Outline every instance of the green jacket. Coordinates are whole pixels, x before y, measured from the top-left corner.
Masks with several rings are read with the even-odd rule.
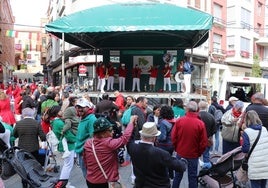
[[[68,146],[68,150],[71,151],[75,149],[75,144],[76,138],[74,134],[69,130],[67,130],[62,136],[62,130],[64,126],[64,122],[59,118],[54,118],[56,119],[51,120],[50,124],[51,122],[52,129],[54,133],[58,139],[59,140],[58,151],[62,152],[64,151],[63,148],[62,143],[61,141],[63,137],[65,137],[67,141]]]
[[[10,137],[11,147],[13,143],[16,139],[14,136],[13,131],[13,127],[6,123],[1,121],[1,122],[5,129],[6,129],[10,130],[11,134],[10,133]]]
[[[78,129],[76,137],[76,141],[75,152],[79,154],[83,152],[84,145],[86,141],[88,138],[92,138],[94,130],[94,129],[93,125],[97,118],[96,118],[94,114],[90,114],[85,117],[85,118],[81,120],[78,126]]]

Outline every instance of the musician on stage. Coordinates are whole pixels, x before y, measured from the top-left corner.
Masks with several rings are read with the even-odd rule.
[[[158,72],[158,66],[154,65],[152,65],[148,71],[149,72],[150,72],[149,82],[150,90],[151,92],[155,92],[156,91],[155,88],[156,81]]]
[[[170,80],[171,74],[171,69],[169,65],[169,63],[166,63],[163,71],[164,77],[164,85],[163,90],[165,93],[166,89],[166,85],[168,85],[168,90],[170,93],[171,89],[171,78]]]
[[[184,92],[185,88],[183,76],[183,70],[184,62],[185,61],[181,60],[177,67],[177,71],[180,72],[176,74],[178,74],[178,79],[176,79],[177,85],[177,92],[182,93]]]

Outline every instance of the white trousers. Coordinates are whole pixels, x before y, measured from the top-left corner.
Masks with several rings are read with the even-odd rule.
[[[125,77],[119,77],[119,91],[125,91]]]
[[[185,91],[188,95],[190,93],[191,89],[191,74],[184,74],[184,79],[185,87]]]
[[[105,92],[104,89],[106,82],[105,78],[101,78],[103,79],[100,79],[100,89],[103,94]]]
[[[72,168],[73,168],[74,160],[75,153],[73,149],[71,152],[70,150],[70,155],[68,157],[64,158],[63,165],[61,171],[60,178],[58,179],[69,179]]]
[[[97,90],[100,90],[101,82],[99,75],[97,78]]]
[[[114,90],[113,85],[114,87],[114,76],[109,76],[108,79],[107,86],[107,90],[111,90],[109,89]]]
[[[166,85],[168,85],[169,89],[170,92],[171,90],[171,84],[170,77],[166,78],[164,78],[164,85],[163,90],[166,91]]]
[[[139,93],[140,91],[140,78],[133,78],[133,82],[132,91],[136,90],[135,89],[135,86],[137,86],[137,89]]]

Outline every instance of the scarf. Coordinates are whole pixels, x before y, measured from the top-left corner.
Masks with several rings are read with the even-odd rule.
[[[239,116],[243,113],[239,111],[238,110],[237,112],[235,108],[232,108],[232,113],[235,118],[241,117]]]

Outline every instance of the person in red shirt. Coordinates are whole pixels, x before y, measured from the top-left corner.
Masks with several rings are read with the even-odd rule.
[[[112,63],[111,61],[108,65],[107,69],[108,75],[107,73],[108,78],[107,87],[107,91],[111,91],[109,90],[113,91],[114,89],[114,80],[115,68]]]
[[[119,107],[119,111],[117,115],[119,117],[123,116],[122,115],[125,110],[125,99],[123,95],[122,95],[118,90],[114,92],[114,94],[116,98],[115,100],[115,104]]]
[[[119,75],[119,91],[125,91],[125,82],[127,71],[126,67],[125,69],[125,64],[121,64],[121,67],[120,65],[118,73]]]
[[[106,68],[104,64],[103,62],[99,68],[99,75],[100,85],[100,89],[101,93],[105,93],[104,89],[106,82],[105,77],[106,79],[106,72],[107,74]]]
[[[132,92],[134,92],[135,88],[136,85],[137,87],[137,91],[140,92],[140,82],[141,70],[138,65],[137,63],[133,69],[132,68],[133,83],[132,88]]]
[[[163,91],[166,91],[166,85],[168,85],[169,89],[167,90],[171,91],[171,79],[170,81],[171,73],[171,69],[168,63],[166,63],[163,71],[164,77],[164,84]]]
[[[155,91],[155,87],[157,76],[158,70],[158,66],[154,65],[152,66],[151,66],[148,72],[150,72],[149,82],[150,90],[150,91],[154,92],[152,91]]]
[[[188,161],[188,177],[189,187],[198,187],[197,171],[198,169],[198,160],[205,150],[208,145],[208,141],[207,137],[206,128],[204,123],[199,117],[198,106],[195,101],[190,101],[186,106],[186,115],[177,119],[172,129],[171,134],[171,139],[176,152],[177,152],[177,159],[184,158]],[[175,188],[180,188],[180,183],[183,177],[183,173],[177,172],[176,171],[172,187]]]
[[[37,88],[37,86],[36,82],[33,82],[30,86],[31,92],[34,93],[34,92]]]

